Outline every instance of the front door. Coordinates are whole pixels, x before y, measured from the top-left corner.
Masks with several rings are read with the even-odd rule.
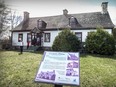
[[[32,43],[31,44],[35,46],[41,46],[41,34],[39,33],[32,33]]]
[[[37,33],[37,39],[36,44],[37,46],[41,46],[41,34],[39,33]]]

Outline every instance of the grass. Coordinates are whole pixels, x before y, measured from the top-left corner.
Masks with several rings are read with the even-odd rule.
[[[80,66],[81,72],[81,83],[82,87],[116,87],[116,61],[115,56],[113,57],[97,56],[88,55],[84,57],[81,57],[81,62],[80,60],[81,64],[81,68]]]
[[[15,51],[0,51],[0,87],[53,87],[53,85],[51,84],[39,83],[35,83],[34,80],[39,65],[42,57],[42,53],[35,53],[25,52],[21,55],[17,54],[19,53]],[[116,56],[112,56],[106,57],[108,56],[90,55],[81,55],[80,62],[80,82],[81,80],[80,85],[82,87],[116,87]],[[73,86],[68,86],[69,87],[75,87]],[[64,87],[68,87],[66,86],[64,86]]]

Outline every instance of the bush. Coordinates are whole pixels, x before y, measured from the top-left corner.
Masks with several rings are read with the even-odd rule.
[[[115,41],[113,35],[111,35],[106,31],[102,30],[104,29],[99,29],[95,32],[90,32],[88,36],[87,35],[86,43],[86,47],[85,47],[87,52],[92,53],[100,54],[105,55],[113,55],[115,52]]]
[[[75,52],[79,50],[80,46],[80,42],[74,33],[69,30],[71,29],[65,29],[61,32],[60,32],[58,36],[57,35],[53,43],[52,48],[54,51],[74,51]]]
[[[5,39],[3,40],[2,40],[0,44],[1,44],[1,48],[6,50],[11,49],[11,41],[9,39]]]
[[[115,48],[116,46],[116,28],[113,29],[113,34],[115,41]],[[115,50],[116,52],[116,49]]]
[[[115,39],[116,42],[116,28],[114,28],[113,31],[113,35]]]

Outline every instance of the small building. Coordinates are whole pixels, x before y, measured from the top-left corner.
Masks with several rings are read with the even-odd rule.
[[[36,46],[45,48],[49,48],[52,47],[53,42],[58,34],[60,32],[64,29],[69,28],[74,32],[81,42],[85,42],[87,36],[89,32],[94,31],[99,27],[102,27],[111,34],[112,34],[112,30],[114,27],[114,25],[111,20],[109,13],[107,9],[108,5],[108,2],[103,2],[101,6],[102,7],[102,11],[100,12],[83,13],[77,14],[68,14],[68,10],[66,9],[63,10],[63,15],[51,16],[42,17],[38,17],[30,18],[28,12],[24,12],[24,18],[22,22],[10,32],[12,32],[12,46],[19,46],[20,44],[20,40],[23,40],[24,44],[25,47],[32,46]]]

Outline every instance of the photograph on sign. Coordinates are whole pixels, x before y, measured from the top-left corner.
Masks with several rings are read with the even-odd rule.
[[[46,51],[45,50],[44,55],[39,68],[36,75],[35,80],[36,82],[40,82],[51,83],[55,84],[70,85],[79,85],[80,81],[80,70],[79,72],[80,68],[79,53],[73,52],[56,52],[50,51]]]

